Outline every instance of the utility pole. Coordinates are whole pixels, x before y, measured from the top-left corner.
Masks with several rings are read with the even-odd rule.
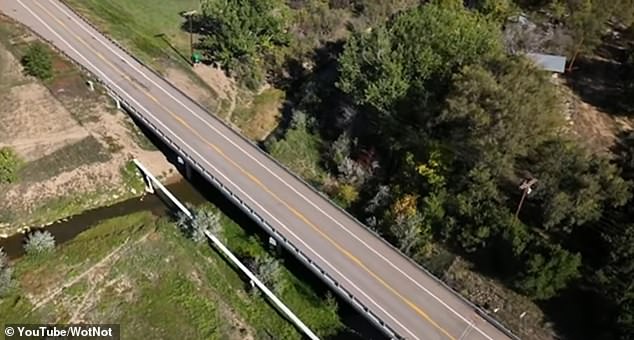
[[[538,182],[536,178],[533,178],[529,179],[525,179],[519,187],[519,189],[523,191],[522,195],[515,214],[515,218],[518,219],[519,213],[523,205],[526,196],[530,194],[532,191],[532,186],[536,184]]]

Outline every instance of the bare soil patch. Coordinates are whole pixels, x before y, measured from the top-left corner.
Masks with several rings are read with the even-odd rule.
[[[219,117],[229,122],[231,115],[235,108],[238,95],[238,88],[234,80],[227,76],[223,70],[209,65],[199,64],[192,68],[192,75],[182,69],[175,67],[169,67],[165,73],[165,77],[177,87],[207,108]]]
[[[46,87],[34,82],[28,84],[12,87],[4,94],[4,105],[0,106],[0,119],[3,123],[0,127],[0,143],[14,147],[23,158],[28,161],[42,157],[68,144],[88,136],[89,132],[84,128],[79,126],[62,104],[53,97]]]
[[[592,151],[608,154],[610,150],[618,140],[619,136],[622,132],[631,130],[634,126],[634,120],[627,116],[616,116],[604,111],[588,102],[584,102],[581,97],[573,92],[565,85],[560,86],[565,97],[569,119],[569,129],[578,139],[582,143]]]

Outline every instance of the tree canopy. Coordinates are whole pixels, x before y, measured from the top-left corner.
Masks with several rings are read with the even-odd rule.
[[[550,299],[579,276],[583,263],[581,254],[570,249],[565,241],[576,229],[597,222],[606,212],[624,206],[630,197],[630,185],[607,157],[589,152],[567,135],[560,91],[547,74],[522,57],[503,55],[498,29],[492,19],[449,2],[437,3],[433,2],[398,14],[367,32],[359,32],[350,37],[340,58],[338,86],[364,114],[356,114],[353,119],[370,119],[370,129],[359,136],[386,151],[384,160],[390,168],[386,177],[391,190],[374,192],[365,211],[367,220],[411,256],[421,256],[433,240],[443,240],[464,252],[490,255],[498,258],[497,270],[503,278],[519,291],[535,299]],[[515,218],[522,191],[517,187],[526,178],[538,178],[537,184]],[[395,206],[409,206],[407,214]]]
[[[425,110],[437,95],[443,93],[453,72],[465,65],[485,60],[489,57],[501,51],[501,40],[499,30],[477,13],[462,9],[439,4],[428,4],[399,14],[384,25],[374,28],[368,33],[362,32],[353,36],[348,40],[344,51],[339,59],[340,76],[338,83],[339,88],[350,95],[357,104],[369,107],[375,114],[372,118],[385,128],[397,131],[408,125],[422,124],[428,117]]]
[[[549,81],[546,74],[539,71],[526,60],[522,58],[513,58],[492,61],[486,65],[474,65],[466,66],[455,76],[446,100],[446,107],[434,122],[435,135],[451,144],[451,149],[457,153],[456,158],[467,166],[472,166],[477,162],[483,162],[499,169],[498,173],[508,173],[513,171],[514,158],[526,156],[532,148],[553,137],[563,125],[562,107],[556,89]]]
[[[209,0],[202,3],[203,14],[201,21],[205,34],[200,43],[208,57],[235,74],[250,88],[257,88],[264,79],[264,58],[274,53],[277,46],[285,45],[288,41],[288,37],[286,33],[286,18],[285,7],[282,1],[256,0]]]

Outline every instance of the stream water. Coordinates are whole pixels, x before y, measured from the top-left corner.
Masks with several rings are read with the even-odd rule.
[[[57,244],[62,244],[72,239],[77,235],[104,220],[127,215],[137,212],[144,211],[149,211],[158,216],[162,216],[168,214],[171,208],[157,195],[146,195],[140,198],[134,198],[109,206],[92,209],[71,217],[60,220],[48,226],[41,228],[33,228],[30,230],[44,229],[50,231],[55,238]],[[182,180],[166,186],[168,189],[182,201],[195,204],[204,202],[204,197],[197,192],[187,181]],[[0,245],[11,259],[18,258],[24,254],[23,246],[26,235],[19,233],[0,240]]]

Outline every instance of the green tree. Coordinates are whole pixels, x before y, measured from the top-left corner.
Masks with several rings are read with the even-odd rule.
[[[337,167],[341,165],[344,161],[350,157],[352,144],[353,144],[348,132],[344,132],[331,144],[330,149],[330,157],[332,161]]]
[[[572,36],[572,46],[570,46],[570,57],[571,59],[569,67],[572,68],[579,53],[590,52],[601,42],[601,38],[609,27],[610,21],[615,19],[625,25],[629,25],[634,18],[634,0],[560,0],[553,3],[551,8],[559,8],[558,14],[564,21]]]
[[[217,62],[239,78],[246,86],[252,89],[259,87],[264,79],[265,70],[264,59],[271,59],[280,47],[287,44],[288,38],[286,31],[286,5],[281,0],[207,0],[202,3],[203,12],[202,23],[205,28],[205,35],[200,42],[200,47],[204,48],[205,54],[212,60]]]
[[[525,266],[515,281],[515,286],[524,293],[536,299],[541,300],[548,299],[556,295],[558,291],[566,287],[570,280],[577,278],[579,274],[578,270],[581,264],[581,256],[578,254],[572,254],[558,245],[553,245],[540,241],[535,241],[527,248]]]
[[[176,224],[184,235],[197,243],[203,243],[208,239],[204,231],[208,231],[218,238],[222,240],[222,225],[220,222],[220,216],[219,214],[208,209],[204,209],[188,207],[193,216],[191,218],[180,211],[177,217]]]
[[[389,229],[396,242],[399,249],[407,255],[412,257],[425,256],[429,254],[431,250],[431,245],[432,237],[431,226],[427,224],[424,217],[420,212],[417,212],[412,215],[401,216],[397,216],[391,224]]]
[[[282,292],[280,288],[284,288],[279,283],[281,276],[281,267],[279,261],[272,257],[267,255],[263,255],[265,256],[258,257],[255,262],[255,269],[256,274],[263,284],[269,288],[273,288],[276,293],[281,294]]]
[[[394,0],[390,1],[376,0],[354,0],[352,3],[356,12],[366,20],[366,26],[372,27],[382,23],[382,22],[390,17],[397,12],[411,8],[419,4],[420,0]]]
[[[337,85],[358,104],[367,106],[372,120],[385,137],[402,136],[406,128],[415,132],[428,120],[433,100],[444,91],[452,73],[465,65],[480,62],[501,51],[501,39],[499,30],[480,15],[462,8],[453,8],[437,4],[427,4],[398,14],[394,19],[366,33],[358,33],[350,38],[339,60],[340,77]],[[403,141],[389,138],[385,142],[389,145]]]
[[[493,237],[501,232],[513,222],[511,214],[504,207],[505,196],[499,189],[490,169],[482,165],[478,165],[471,169],[459,185],[458,193],[447,202],[447,212],[452,216],[450,230],[453,237],[466,252],[473,252],[488,247]]]
[[[630,340],[634,339],[634,284],[631,283],[625,292],[624,290],[623,298],[619,302],[618,306],[619,310],[617,319],[618,333],[621,340]]]
[[[629,189],[632,185],[621,177],[618,168],[601,156],[593,155],[580,147],[575,142],[562,139],[555,139],[542,144],[533,151],[528,158],[527,167],[539,181],[539,186],[531,198],[531,202],[539,204],[539,208],[542,213],[541,224],[546,229],[562,230],[569,232],[574,227],[599,219],[606,207],[618,207],[624,205],[630,197]]]
[[[431,247],[432,232],[431,227],[424,215],[418,209],[419,199],[417,195],[409,194],[404,194],[394,201],[389,210],[387,210],[383,219],[383,224],[394,243],[401,251],[407,255],[415,258],[429,254]]]
[[[335,200],[340,204],[342,208],[349,208],[352,204],[358,200],[359,194],[358,190],[352,184],[343,183],[338,186],[336,195]]]
[[[631,336],[634,332],[634,224],[629,223],[619,225],[617,228],[611,228],[610,232],[604,229],[603,236],[610,246],[610,250],[607,262],[597,273],[597,279],[601,292],[614,302],[618,310],[618,316],[616,321],[616,325],[622,339],[632,339]]]
[[[52,58],[49,49],[42,43],[38,42],[30,45],[22,59],[22,63],[27,74],[38,78],[44,80],[50,79],[53,75]]]
[[[504,24],[506,20],[517,12],[518,10],[512,0],[478,0],[476,3],[476,9],[481,13],[494,22],[501,24]]]
[[[466,66],[454,79],[446,101],[446,107],[435,122],[436,135],[449,143],[457,161],[466,163],[467,168],[480,161],[494,169],[499,169],[498,173],[510,173],[517,157],[526,156],[531,149],[555,135],[563,124],[562,108],[556,88],[550,83],[546,74],[538,70],[523,58],[504,58],[486,65]]]
[[[2,147],[0,150],[0,184],[5,183],[11,183],[15,182],[18,178],[18,173],[23,163],[21,159],[13,149],[9,147]]]

